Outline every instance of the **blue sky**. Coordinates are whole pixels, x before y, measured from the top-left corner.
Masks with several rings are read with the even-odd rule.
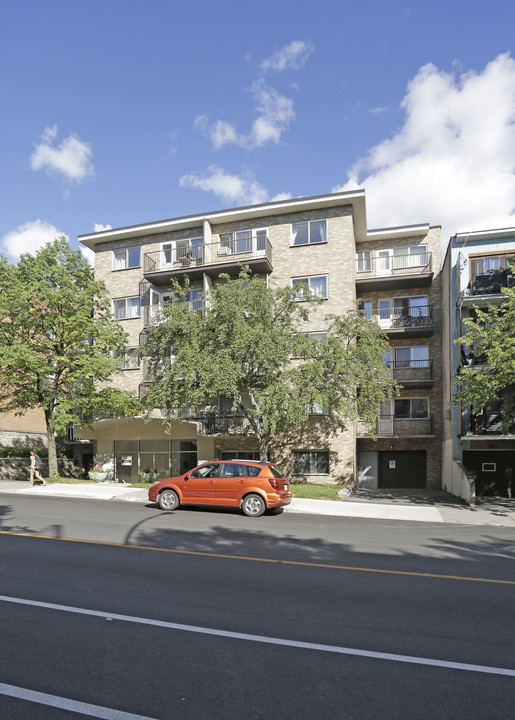
[[[196,0],[20,0],[0,4],[0,77],[3,103],[0,115],[0,251],[12,260],[63,234],[78,248],[77,236],[106,226],[117,227],[283,198],[314,195],[365,187],[369,228],[424,222],[442,225],[444,241],[457,230],[515,226],[515,4],[511,0],[426,2],[265,0],[260,2]]]

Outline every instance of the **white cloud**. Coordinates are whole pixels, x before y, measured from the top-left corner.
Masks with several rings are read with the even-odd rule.
[[[34,254],[48,242],[52,242],[57,238],[66,235],[54,226],[38,219],[32,222],[28,222],[3,236],[1,242],[2,250],[7,257],[13,261],[18,261],[22,253],[27,253]]]
[[[256,110],[258,115],[253,123],[249,135],[240,134],[232,123],[219,119],[210,125],[208,117],[204,115],[197,116],[194,121],[194,128],[201,132],[209,138],[214,149],[218,150],[228,144],[234,144],[240,147],[251,149],[262,147],[269,143],[279,143],[283,134],[288,128],[295,115],[293,100],[279,93],[274,89],[267,85],[263,79],[259,79],[250,87],[254,95]]]
[[[259,183],[251,173],[241,176],[231,174],[215,166],[210,166],[205,174],[191,173],[180,178],[179,182],[180,186],[212,192],[223,201],[233,204],[251,205],[264,203],[270,200],[268,193],[264,187]],[[289,199],[290,195],[286,193],[281,193],[270,199],[275,200]]]
[[[270,70],[277,72],[281,72],[287,69],[292,69],[296,70],[301,68],[307,60],[313,49],[312,44],[302,41],[292,41],[291,43],[282,47],[269,58],[264,60],[261,65],[262,71],[266,73]]]
[[[91,161],[92,151],[89,144],[80,140],[77,135],[70,133],[56,148],[55,143],[57,136],[57,125],[45,128],[41,136],[41,142],[35,145],[35,149],[29,159],[31,170],[36,171],[44,169],[51,173],[57,173],[65,176],[67,180],[80,182],[89,176],[94,175],[94,167]]]
[[[94,223],[94,232],[99,232],[112,229],[112,226],[108,224],[106,225],[98,223]]]
[[[467,72],[460,75],[443,72],[431,64],[424,65],[409,83],[401,106],[405,113],[404,125],[395,136],[378,144],[353,166],[348,174],[348,181],[334,191],[364,187],[367,193],[368,223],[370,227],[426,222],[442,225],[442,239],[445,244],[456,230],[496,228],[515,225],[515,61],[507,54],[501,54],[479,72]]]

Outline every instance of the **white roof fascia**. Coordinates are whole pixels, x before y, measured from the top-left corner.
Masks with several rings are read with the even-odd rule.
[[[424,236],[428,234],[430,227],[429,223],[415,225],[394,227],[369,230],[367,232],[365,240],[370,241],[385,240],[420,236]]]
[[[94,251],[96,244],[166,232],[173,230],[202,226],[205,221],[213,224],[254,218],[269,215],[278,215],[284,213],[327,208],[342,205],[352,205],[355,228],[356,241],[365,239],[366,227],[365,190],[355,190],[357,191],[339,193],[280,201],[219,211],[198,215],[188,216],[150,223],[99,231],[95,233],[78,235],[79,242]]]

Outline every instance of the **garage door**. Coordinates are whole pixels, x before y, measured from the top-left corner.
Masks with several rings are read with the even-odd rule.
[[[426,451],[382,451],[380,454],[380,461],[379,488],[426,488]]]

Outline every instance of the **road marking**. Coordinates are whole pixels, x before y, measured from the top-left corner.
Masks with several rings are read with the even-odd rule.
[[[157,719],[125,712],[96,705],[85,703],[45,693],[34,691],[28,689],[6,684],[0,683],[0,694],[27,701],[62,709],[102,720],[155,720]]]
[[[464,663],[412,656],[371,651],[345,647],[291,640],[230,631],[158,620],[99,611],[0,595],[0,601],[17,604],[101,618],[105,620],[113,620],[187,632],[281,646],[375,659],[384,660],[474,672],[515,677],[515,669],[502,668]]]
[[[515,585],[515,580],[506,580],[468,576],[463,576],[395,570],[376,568],[307,562],[234,555],[201,551],[193,551],[135,545],[102,541],[85,540],[70,538],[60,538],[30,533],[24,533],[8,531],[0,531],[0,535],[6,535],[74,543],[95,545],[128,549],[139,550],[224,559],[267,563],[309,567],[326,569],[365,572],[449,580]]]

